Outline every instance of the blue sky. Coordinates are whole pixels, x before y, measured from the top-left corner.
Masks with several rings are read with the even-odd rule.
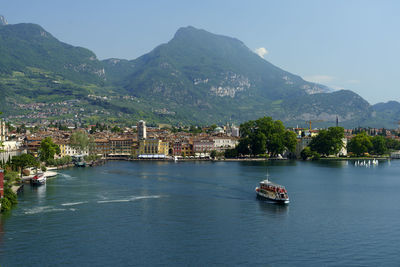
[[[400,88],[398,80],[400,76],[400,1],[381,0],[371,1],[340,0],[332,1],[315,0],[247,1],[201,0],[203,1],[164,0],[154,1],[116,0],[112,1],[96,0],[14,0],[10,1],[0,0],[0,14],[4,15],[10,24],[25,22],[38,23],[61,41],[91,49],[101,59],[113,57],[129,59],[133,59],[151,50],[158,45],[169,41],[179,27],[191,25],[215,33],[235,37],[243,42],[251,49],[263,48],[264,58],[274,64],[307,80],[319,82],[335,89],[350,89],[359,94],[372,104],[393,100],[400,101]]]

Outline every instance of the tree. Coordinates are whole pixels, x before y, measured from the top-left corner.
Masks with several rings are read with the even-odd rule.
[[[191,125],[189,128],[189,132],[194,134],[198,134],[202,132],[202,131],[201,127],[195,126],[196,125]]]
[[[386,141],[385,142],[387,149],[396,150],[400,150],[400,141],[394,139],[388,138],[384,140]]]
[[[211,124],[207,130],[207,133],[213,133],[218,126],[215,124],[212,124],[212,126]]]
[[[28,167],[37,167],[39,166],[39,162],[35,159],[35,157],[30,154],[23,154],[21,155],[12,157],[11,164],[17,168],[20,168],[21,172],[21,176],[22,178],[23,170],[24,169]]]
[[[54,159],[54,155],[56,154],[60,154],[61,153],[59,145],[55,144],[52,139],[51,137],[47,137],[41,141],[41,145],[39,149],[40,159],[42,161],[47,161],[50,159]]]
[[[331,127],[327,130],[324,129],[319,132],[317,136],[313,137],[312,142],[311,140],[310,146],[311,150],[318,152],[319,154],[330,155],[336,154],[340,151],[343,146],[343,142],[342,140],[344,137],[344,128],[340,127]]]
[[[257,119],[256,121],[249,121],[241,124],[240,128],[241,138],[239,142],[238,149],[239,154],[247,154],[258,155],[266,152],[266,149],[273,156],[281,154],[286,150],[294,150],[297,142],[296,139],[296,134],[288,130],[286,130],[283,124],[280,120],[274,121],[270,116]]]
[[[312,160],[316,160],[320,159],[320,154],[318,152],[314,151],[312,151],[310,147],[307,146],[302,150],[300,155],[303,160],[312,159]]]
[[[371,137],[370,137],[364,132],[362,132],[358,134],[350,140],[347,146],[348,151],[353,153],[359,156],[363,155],[363,154],[368,152],[373,146],[372,142],[371,141]]]
[[[296,149],[297,141],[297,137],[296,133],[295,133],[291,131],[286,130],[284,134],[284,146],[290,151],[294,151]]]
[[[253,155],[255,155],[262,154],[266,152],[266,147],[267,139],[264,133],[258,131],[250,135],[250,148]]]
[[[70,145],[75,149],[76,149],[81,153],[89,148],[91,140],[90,139],[86,133],[82,131],[77,131],[73,133],[72,134],[70,138]]]
[[[212,150],[210,153],[210,157],[213,159],[215,159],[215,158],[217,154],[216,150]]]
[[[118,126],[114,126],[111,130],[111,132],[116,133],[121,132],[121,130]]]
[[[373,146],[372,148],[372,152],[375,154],[381,155],[385,153],[387,151],[386,142],[385,138],[382,136],[374,136],[371,140]]]
[[[308,147],[306,147],[301,151],[300,155],[303,160],[305,160],[311,157],[312,156],[312,152],[310,147],[306,146]]]
[[[23,124],[19,126],[16,131],[18,132],[16,133],[26,133],[26,128],[25,124]]]
[[[237,148],[233,148],[235,149],[229,149],[225,150],[224,154],[225,158],[234,158],[238,157],[238,152]]]
[[[8,129],[9,132],[13,132],[15,129],[15,127],[11,125],[11,122],[7,122],[6,125]]]
[[[1,210],[2,212],[10,210],[12,206],[13,205],[18,203],[17,196],[12,190],[10,186],[11,185],[5,185],[4,188],[4,197],[5,198],[1,199]]]
[[[241,138],[239,143],[237,147],[237,150],[238,154],[242,155],[244,155],[242,156],[251,154],[250,145],[250,138],[248,137],[243,137],[245,138]]]

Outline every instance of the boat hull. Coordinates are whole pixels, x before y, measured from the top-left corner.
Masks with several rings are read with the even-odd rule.
[[[41,185],[45,184],[47,179],[45,175],[41,174],[38,175],[30,179],[31,186],[32,185]]]
[[[257,198],[261,200],[264,200],[279,204],[289,204],[289,198],[273,198],[269,196],[268,195],[261,192],[260,191],[257,187],[256,190]]]
[[[31,179],[31,184],[34,185],[42,185],[46,183],[46,179]]]

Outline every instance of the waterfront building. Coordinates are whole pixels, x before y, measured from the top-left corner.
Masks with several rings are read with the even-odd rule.
[[[111,153],[109,141],[106,139],[95,139],[94,143],[94,154],[105,157],[109,154]]]
[[[212,150],[214,150],[214,142],[207,139],[202,139],[204,140],[198,140],[193,142],[193,148],[194,156],[202,158],[203,157],[209,157]]]
[[[137,125],[137,136],[138,140],[141,140],[146,139],[147,135],[147,129],[145,121],[141,120],[140,120]]]
[[[193,145],[191,144],[187,141],[177,141],[173,143],[173,154],[174,156],[178,156],[187,157],[194,156],[193,151]]]
[[[139,158],[149,158],[149,156],[155,157],[164,158],[168,156],[169,148],[169,143],[163,141],[159,139],[146,139],[144,140],[140,140],[139,143],[139,152],[137,153]]]
[[[110,153],[107,155],[110,157],[129,157],[132,153],[132,148],[134,141],[132,138],[110,138],[109,141],[109,145]]]
[[[400,150],[396,151],[390,153],[390,158],[396,159],[400,159]]]
[[[70,145],[68,141],[55,141],[56,144],[59,145],[60,149],[60,155],[61,157],[68,156],[84,155],[89,155],[88,150],[80,151],[78,149],[74,148]]]
[[[223,137],[213,137],[214,147],[214,149],[218,152],[223,152],[228,149],[233,149],[237,146],[238,142],[237,138]]]

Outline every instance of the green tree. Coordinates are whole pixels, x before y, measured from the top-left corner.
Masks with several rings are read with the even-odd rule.
[[[286,150],[294,150],[297,142],[296,139],[296,134],[288,130],[286,130],[283,124],[280,120],[274,121],[270,116],[257,119],[256,121],[248,121],[240,125],[241,138],[238,147],[238,152],[244,155],[245,153],[255,155],[265,153],[266,149],[273,156],[281,154]]]
[[[256,155],[265,153],[266,149],[267,138],[266,137],[264,133],[258,131],[250,135],[250,148],[253,155]]]
[[[47,161],[50,159],[54,159],[54,155],[56,154],[60,154],[61,153],[59,145],[55,144],[52,139],[51,137],[47,137],[41,141],[41,145],[39,149],[40,159],[42,161]]]
[[[238,152],[237,148],[233,148],[235,149],[229,149],[225,150],[224,154],[225,158],[234,158],[238,157]]]
[[[9,132],[13,132],[15,129],[15,127],[11,125],[11,122],[7,122],[6,125],[8,129]]]
[[[312,151],[310,147],[307,146],[302,150],[300,155],[303,160],[312,159],[312,160],[316,160],[320,159],[320,154],[318,152],[314,151]]]
[[[348,151],[353,153],[359,156],[363,155],[363,154],[368,152],[373,146],[372,142],[371,141],[371,137],[366,134],[365,132],[361,132],[354,137],[350,140],[347,146]]]
[[[11,164],[17,168],[18,169],[19,167],[21,172],[21,176],[22,178],[23,171],[25,168],[30,167],[36,167],[36,169],[39,165],[39,162],[37,161],[35,157],[30,154],[23,154],[21,155],[12,157]]]
[[[111,130],[111,132],[116,133],[121,132],[121,128],[117,127],[119,126],[114,126]]]
[[[245,137],[241,138],[239,143],[237,147],[237,153],[243,156],[251,154],[250,145],[250,138],[248,137]]]
[[[397,139],[386,138],[385,142],[386,144],[387,149],[394,150],[400,150],[400,141],[396,140]]]
[[[372,137],[371,141],[373,145],[371,153],[372,152],[375,154],[381,155],[385,153],[387,151],[386,142],[386,138],[385,138],[382,136],[377,135],[377,136]]]
[[[317,136],[313,137],[312,142],[311,140],[310,146],[311,150],[318,152],[320,154],[327,155],[331,155],[336,154],[340,151],[343,146],[343,142],[342,140],[344,137],[344,128],[340,127],[331,127],[327,130],[324,129],[319,132]]]
[[[218,126],[215,124],[211,124],[213,125],[210,125],[207,131],[207,133],[213,133],[214,131]]]
[[[284,134],[284,146],[290,151],[294,151],[296,149],[297,143],[297,137],[296,133],[292,132],[293,131],[286,130]]]
[[[306,146],[308,147],[306,147],[301,151],[300,155],[303,160],[305,160],[313,156],[311,155],[313,154],[310,147]]]
[[[12,191],[10,185],[8,184],[7,183],[4,187],[4,196],[2,200],[1,198],[1,210],[2,212],[10,210],[12,206],[13,205],[18,203],[17,199],[17,195]]]
[[[26,133],[26,128],[25,124],[23,124],[19,126],[16,131],[18,132],[16,133]]]
[[[88,150],[91,142],[91,140],[87,134],[85,132],[81,131],[77,131],[73,133],[72,134],[70,138],[70,146],[77,150],[81,153],[86,150]]]
[[[189,132],[194,134],[198,134],[202,132],[202,131],[201,127],[195,126],[196,125],[191,125],[189,128]]]
[[[216,150],[212,150],[210,153],[210,157],[213,159],[216,159],[214,158],[218,155],[217,154]]]

